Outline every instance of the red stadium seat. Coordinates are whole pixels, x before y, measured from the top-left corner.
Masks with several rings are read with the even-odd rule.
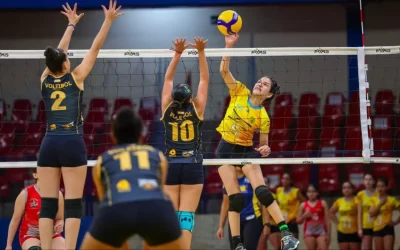
[[[376,116],[372,117],[372,123],[373,137],[376,138],[392,138],[393,134],[393,124],[394,118],[392,113],[392,116]]]
[[[394,111],[395,101],[396,98],[392,90],[388,89],[384,90],[382,90],[378,91],[375,98],[375,102],[374,107],[376,116],[377,115],[393,115]]]
[[[38,107],[38,111],[36,117],[36,122],[45,122],[46,120],[46,110],[45,105],[43,100],[42,99],[39,103]]]
[[[12,122],[18,131],[25,131],[26,126],[28,125],[32,118],[32,107],[31,102],[27,99],[18,99],[14,101],[14,102],[12,114]]]
[[[268,177],[269,189],[275,192],[277,188],[278,187],[280,186],[281,178],[285,172],[285,168],[284,165],[262,165],[261,167],[264,177]]]
[[[107,99],[103,98],[93,98],[90,103],[89,112],[93,111],[97,111],[99,112],[108,114],[109,109],[108,104],[108,103]]]
[[[8,123],[0,123],[0,156],[6,156],[11,150],[14,145],[15,135],[15,128],[12,124]]]
[[[209,167],[208,168],[208,172],[205,183],[205,187],[204,189],[206,194],[209,195],[216,194],[218,195],[222,193],[222,189],[223,185],[222,181],[220,178],[218,171],[218,167],[211,166]]]
[[[6,173],[7,178],[9,182],[9,183],[13,183],[14,185],[18,185],[18,186],[21,190],[24,186],[24,183],[25,181],[30,179],[31,177],[28,170],[25,168],[7,168]]]
[[[2,99],[0,99],[0,122],[2,122],[6,119],[7,113],[7,107],[6,102]]]
[[[360,127],[361,122],[360,119],[360,115],[351,115],[347,116],[346,126],[349,127]]]
[[[287,129],[273,129],[272,131],[271,129],[269,140],[272,142],[278,142],[282,141],[289,140],[289,132],[291,132]],[[259,136],[256,137],[259,138]]]
[[[293,101],[292,94],[288,93],[283,93],[279,95],[278,95],[275,100],[274,112],[274,116],[275,118],[280,117],[285,117],[292,118],[293,116]]]
[[[270,142],[270,146],[272,153],[274,153],[278,155],[281,155],[280,152],[285,153],[285,152],[289,152],[291,148],[290,141],[288,140],[284,141],[272,141]]]
[[[352,183],[356,191],[363,189],[363,180],[365,173],[365,165],[363,164],[348,164],[346,165],[347,173],[347,180]]]
[[[329,157],[334,157],[335,155],[335,151],[337,150],[341,150],[342,146],[342,143],[340,133],[340,129],[338,128],[323,128],[321,134],[320,149],[323,157],[324,156]]]
[[[374,146],[374,150],[375,156],[388,157],[389,157],[392,155],[392,151],[394,148],[392,138],[373,138]]]
[[[375,179],[382,177],[387,178],[387,179],[389,183],[389,189],[391,189],[395,187],[396,185],[395,181],[395,177],[393,169],[393,164],[379,163],[381,164],[373,164],[372,167],[372,175],[373,175]]]
[[[7,176],[0,176],[0,200],[3,206],[6,203],[1,200],[6,198],[10,195],[10,191],[9,182],[7,178]]]
[[[318,118],[317,116],[307,117],[309,116],[306,116],[302,117],[298,117],[297,122],[297,128],[307,128],[316,129],[317,127],[317,122]]]
[[[295,141],[296,141],[293,152],[294,151],[297,157],[303,157],[307,156],[316,150],[316,144],[315,131],[312,129],[298,129],[296,134]]]
[[[342,92],[330,92],[326,97],[325,104],[325,108],[328,106],[335,106],[339,107],[345,112],[344,108],[345,108],[346,99]]]
[[[300,98],[299,105],[299,117],[308,117],[319,116],[319,111],[318,113],[319,108],[320,100],[316,93],[308,92],[310,93],[303,93]]]
[[[338,127],[342,125],[344,121],[344,110],[342,106],[336,105],[325,105],[324,111],[324,115],[322,121],[322,127]]]
[[[359,96],[359,92],[357,91],[355,91],[351,93],[349,103],[349,113],[348,111],[349,116],[355,115],[359,115],[360,113],[360,107]]]
[[[311,169],[310,165],[293,165],[291,169],[291,175],[293,186],[299,188],[302,192],[306,191],[307,188],[310,183]]]
[[[321,192],[325,193],[330,192],[334,192],[339,190],[340,189],[339,178],[339,173],[338,166],[335,164],[322,164],[320,166],[319,164],[319,169],[318,176],[320,193]]]
[[[362,154],[362,140],[361,127],[348,127],[346,128],[345,139],[345,143],[344,148],[346,151],[346,156],[361,156]]]
[[[32,156],[36,157],[37,154],[39,150],[41,142],[44,136],[45,130],[45,124],[41,123],[31,123],[28,128],[24,136],[21,144],[23,147],[25,156]]]
[[[278,118],[271,119],[271,130],[278,129],[289,129],[291,127],[293,119],[292,117],[276,117]]]
[[[131,99],[127,98],[119,98],[117,99],[116,99],[114,103],[113,114],[114,114],[122,107],[126,106],[134,108],[134,104]]]

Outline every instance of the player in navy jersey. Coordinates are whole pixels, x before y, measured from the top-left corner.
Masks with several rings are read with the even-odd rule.
[[[42,178],[41,199],[41,205],[39,224],[41,243],[43,249],[51,249],[53,232],[52,227],[58,208],[58,194],[61,172],[63,177],[65,188],[65,213],[66,249],[75,249],[82,215],[82,198],[87,169],[87,159],[86,150],[82,134],[83,119],[82,114],[82,97],[84,86],[83,82],[93,67],[100,49],[104,42],[114,20],[122,14],[118,12],[121,7],[116,8],[116,2],[110,2],[109,8],[102,6],[105,16],[105,20],[89,51],[85,56],[81,64],[72,71],[67,52],[73,31],[83,14],[76,15],[77,5],[72,9],[67,3],[62,13],[68,18],[69,24],[57,48],[48,47],[45,52],[46,62],[47,67],[40,78],[41,84],[41,95],[46,107],[47,127],[46,135],[42,141],[38,158],[38,173]]]
[[[200,198],[203,187],[204,177],[203,173],[200,131],[203,120],[208,95],[209,75],[207,63],[204,51],[207,41],[201,38],[195,38],[195,43],[185,43],[186,39],[178,39],[173,42],[175,47],[174,49],[175,53],[167,70],[165,77],[162,95],[162,119],[165,130],[165,154],[168,159],[169,165],[169,171],[166,183],[165,191],[170,197],[177,212],[186,244],[186,248],[190,249],[192,234],[195,222],[194,220],[195,214]],[[200,79],[197,96],[193,99],[191,87],[186,84],[181,84],[174,86],[173,82],[176,69],[183,52],[188,46],[192,46],[198,50],[200,74]]]
[[[100,202],[100,208],[82,244],[80,249],[108,249],[127,248],[127,244],[123,244],[131,237],[136,234],[142,237],[147,244],[147,249],[183,249],[183,240],[177,216],[172,204],[163,192],[163,187],[167,173],[167,161],[162,152],[150,146],[138,144],[142,129],[142,120],[131,108],[121,108],[112,124],[112,139],[118,144],[98,157],[97,165],[93,168],[93,179],[96,186]]]

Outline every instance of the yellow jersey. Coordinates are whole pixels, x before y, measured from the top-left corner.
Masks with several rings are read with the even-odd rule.
[[[382,230],[385,226],[387,226],[390,221],[392,221],[393,211],[395,209],[399,208],[400,206],[400,202],[396,198],[392,196],[388,196],[387,199],[386,203],[382,206],[376,218],[374,219],[373,224],[373,231],[378,231]],[[380,198],[377,196],[372,198],[372,206],[375,207],[380,203]]]
[[[258,128],[262,134],[268,134],[270,129],[270,120],[264,106],[253,106],[250,101],[250,90],[243,84],[237,80],[235,89],[229,91],[231,99],[227,110],[225,116],[217,128],[217,130],[225,141],[232,144],[246,146],[253,146],[253,135]]]
[[[372,194],[368,194],[365,190],[358,192],[357,197],[356,195],[357,203],[362,205],[362,228],[365,229],[372,229],[373,227],[373,221],[370,215],[369,214],[370,209],[372,205],[372,199],[373,197],[377,197],[378,195],[376,191]]]
[[[284,218],[287,223],[288,223],[296,219],[297,214],[300,204],[300,200],[299,202],[298,195],[299,189],[294,187],[291,188],[289,192],[285,192],[283,187],[278,187],[276,191],[276,200],[282,212]]]
[[[343,197],[336,200],[333,205],[335,207],[338,209],[339,217],[339,221],[337,229],[340,232],[346,234],[350,234],[355,233],[358,231],[357,222],[357,200],[358,199],[354,198],[351,200],[347,200]]]

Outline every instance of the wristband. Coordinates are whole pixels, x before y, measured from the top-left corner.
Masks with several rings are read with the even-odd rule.
[[[271,226],[270,223],[265,223],[264,226],[266,226],[270,227]]]
[[[68,27],[70,26],[73,27],[74,31],[75,29],[75,25],[73,24],[68,24],[67,28]]]

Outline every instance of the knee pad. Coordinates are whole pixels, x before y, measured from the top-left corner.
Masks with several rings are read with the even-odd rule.
[[[40,246],[33,246],[28,249],[29,250],[42,250]]]
[[[70,218],[74,218],[81,219],[81,218],[83,214],[83,210],[82,199],[65,199],[65,217],[66,219]]]
[[[245,205],[245,198],[243,194],[241,193],[236,193],[238,194],[233,194],[229,196],[229,207],[228,211],[231,211],[239,213],[244,209]]]
[[[269,207],[274,201],[275,200],[272,194],[268,188],[264,185],[260,186],[258,186],[255,190],[255,194],[257,198],[260,202],[260,203],[266,207]]]
[[[182,230],[186,230],[192,233],[194,228],[195,222],[195,213],[193,212],[178,211],[177,214],[180,224],[180,226]]]
[[[41,200],[41,206],[39,218],[45,218],[52,219],[54,220],[57,214],[58,210],[58,198],[50,198],[42,197]]]

